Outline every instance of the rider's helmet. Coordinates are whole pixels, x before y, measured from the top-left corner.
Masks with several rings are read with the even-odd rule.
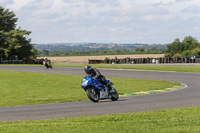
[[[93,68],[89,65],[85,66],[84,69],[86,74],[90,74],[92,69]]]

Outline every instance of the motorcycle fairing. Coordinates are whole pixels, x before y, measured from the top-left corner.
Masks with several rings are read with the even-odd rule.
[[[90,77],[88,77],[82,81],[82,86],[81,84],[82,88],[86,89],[85,88],[85,87],[90,86],[92,86],[98,89],[99,91],[102,90],[102,89],[108,87],[99,82],[99,80],[97,79],[92,80]],[[107,79],[107,83],[111,82],[109,81],[111,80]]]

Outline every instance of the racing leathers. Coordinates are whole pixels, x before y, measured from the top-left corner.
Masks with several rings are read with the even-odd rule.
[[[100,82],[105,85],[109,88],[110,91],[112,88],[110,85],[111,84],[108,84],[105,77],[101,74],[99,70],[95,68],[91,68],[90,73],[86,74],[85,77],[85,78],[89,76],[90,77],[94,80],[94,79],[98,79],[99,81]]]

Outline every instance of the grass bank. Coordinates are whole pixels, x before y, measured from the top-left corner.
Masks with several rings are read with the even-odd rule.
[[[99,133],[105,132],[106,133],[114,133],[112,132],[121,133],[178,133],[185,133],[200,132],[200,107],[195,107],[191,108],[173,109],[156,111],[136,113],[121,114],[117,114],[98,116],[85,117],[69,118],[49,120],[31,121],[6,122],[0,122],[0,131],[5,133],[9,132],[22,133],[29,133],[38,132],[47,133],[51,132],[60,133],[67,133],[65,132],[74,133],[86,133],[90,132]]]
[[[26,105],[43,104],[63,102],[79,101],[88,100],[85,92],[81,87],[81,83],[83,76],[73,75],[52,74],[40,73],[23,72],[7,71],[0,71],[0,106],[7,106]],[[151,80],[132,79],[116,78],[110,78],[115,84],[114,86],[120,94],[128,93],[132,93],[141,91],[158,90],[172,87],[173,86],[179,86],[181,83],[174,83],[165,81]]]

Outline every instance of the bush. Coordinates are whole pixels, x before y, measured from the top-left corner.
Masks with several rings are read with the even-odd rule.
[[[193,55],[197,57],[198,58],[200,58],[200,48],[195,48],[197,49],[191,50],[193,51]]]
[[[200,58],[200,48],[196,48],[193,50],[184,51],[181,55],[183,56],[181,57],[192,56],[197,56],[195,57]]]
[[[177,53],[172,57],[182,57],[181,54]]]
[[[194,56],[192,51],[191,50],[187,50],[187,51],[182,52],[181,56],[182,54],[182,57],[193,56]]]
[[[167,57],[171,57],[173,56],[169,53],[165,53],[165,55],[163,56]]]

